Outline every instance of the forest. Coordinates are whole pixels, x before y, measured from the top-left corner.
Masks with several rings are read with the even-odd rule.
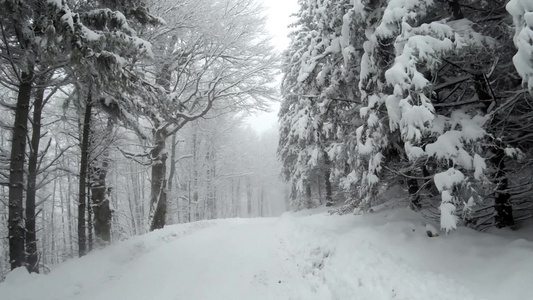
[[[166,225],[184,223],[191,228],[219,224],[215,237],[229,232],[222,230],[240,219],[219,223],[203,220],[276,216],[287,210],[302,210],[323,205],[333,214],[368,214],[389,203],[391,193],[405,191],[410,210],[440,225],[441,232],[452,235],[462,226],[482,232],[496,227],[516,230],[533,217],[533,1],[524,0],[297,0],[300,9],[293,17],[289,46],[280,55],[271,41],[262,4],[255,0],[160,0],[2,0],[0,28],[0,248],[0,282],[12,270],[23,267],[32,273],[46,273],[62,262],[151,231],[165,239]],[[258,134],[245,123],[248,116],[280,100],[279,130]],[[287,242],[299,240],[298,232],[309,236],[300,252],[325,261],[330,255],[325,246],[303,249],[316,242],[309,227],[282,218],[282,228],[296,228]],[[269,234],[266,220],[248,224]],[[281,240],[272,239],[268,249],[276,249]],[[257,237],[245,230],[244,238]],[[439,235],[431,227],[427,235]],[[321,261],[311,265],[320,271]]]
[[[283,164],[282,176],[291,184],[291,203],[294,208],[309,208],[317,204],[318,188],[326,192],[324,202],[342,202],[339,213],[372,211],[372,207],[387,201],[381,195],[389,189],[399,186],[408,193],[410,208],[437,222],[446,233],[462,225],[482,231],[492,227],[518,229],[521,223],[533,216],[532,188],[533,136],[533,2],[526,0],[474,0],[339,0],[302,0],[293,27],[290,46],[283,55],[282,105],[279,113],[280,133],[278,152]]]
[[[273,129],[260,135],[246,125],[246,118],[254,112],[268,110],[271,101],[278,99],[275,79],[279,71],[279,57],[270,42],[260,4],[253,0],[212,1],[208,0],[152,1],[130,0],[75,1],[61,0],[12,1],[2,1],[0,51],[0,115],[0,279],[13,268],[24,266],[31,272],[48,272],[51,266],[121,240],[172,224],[217,218],[271,216],[286,210],[286,185],[279,180],[279,168],[276,156],[277,134]]]

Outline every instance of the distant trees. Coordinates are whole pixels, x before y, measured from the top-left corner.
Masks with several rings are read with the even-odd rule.
[[[530,172],[516,165],[517,159],[529,165],[530,157],[529,122],[522,118],[529,115],[524,107],[531,96],[521,88],[518,75],[512,66],[513,33],[507,29],[512,20],[502,3],[484,3],[475,7],[467,1],[428,2],[424,1],[355,1],[307,1],[302,3],[291,46],[287,51],[284,71],[283,108],[280,112],[281,136],[279,152],[284,165],[286,178],[296,183],[309,158],[302,165],[288,149],[298,154],[310,143],[316,143],[317,135],[305,135],[300,124],[319,123],[322,117],[308,114],[321,108],[319,94],[333,102],[337,95],[352,95],[351,106],[329,106],[328,118],[340,134],[331,136],[327,158],[342,167],[333,170],[336,180],[352,196],[341,210],[365,209],[377,203],[379,191],[397,182],[404,182],[409,193],[411,208],[427,210],[439,216],[442,229],[449,231],[461,223],[480,229],[493,225],[500,227],[513,226],[516,221],[531,216],[531,211],[524,208],[529,196],[527,187],[531,187]],[[526,82],[530,79],[527,48],[528,25],[522,15],[529,9],[523,1],[511,1],[507,8],[513,15],[517,33],[514,40],[519,49],[514,59],[518,72]],[[328,73],[335,56],[344,53],[343,77]],[[343,88],[347,79],[358,82],[358,89],[347,92]],[[336,31],[341,42],[339,47],[334,47],[335,35],[331,38],[328,34]],[[292,132],[299,133],[300,142],[288,142]],[[325,23],[309,20],[326,19]],[[336,18],[329,13],[339,11]],[[324,85],[328,80],[337,84]],[[331,7],[345,7],[343,11]],[[512,120],[521,120],[520,126]]]

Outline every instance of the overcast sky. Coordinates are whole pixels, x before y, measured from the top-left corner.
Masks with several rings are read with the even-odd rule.
[[[291,22],[290,15],[296,12],[298,8],[297,4],[297,0],[263,0],[264,4],[267,9],[268,19],[267,26],[273,37],[273,43],[280,52],[287,48],[289,41],[288,37],[289,31],[288,26]],[[272,112],[268,113],[260,113],[255,116],[249,118],[248,122],[253,129],[260,133],[271,128],[277,124],[277,114],[279,107],[279,103],[272,106]]]

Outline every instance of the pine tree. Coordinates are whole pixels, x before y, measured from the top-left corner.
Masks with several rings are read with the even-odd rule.
[[[334,167],[330,155],[340,164],[338,153],[342,151],[342,143],[336,143],[346,123],[350,123],[346,113],[357,106],[355,84],[356,76],[352,67],[356,65],[357,60],[355,46],[357,39],[357,33],[351,20],[352,10],[349,1],[302,1],[292,35],[292,42],[285,54],[284,73],[282,84],[282,94],[283,100],[279,115],[280,119],[280,138],[278,153],[283,162],[283,172],[285,179],[291,182],[292,186],[294,206],[300,207],[309,205],[309,186],[318,176],[319,186],[323,181],[326,188],[326,202],[332,202],[332,190],[331,180],[341,176],[330,176]]]

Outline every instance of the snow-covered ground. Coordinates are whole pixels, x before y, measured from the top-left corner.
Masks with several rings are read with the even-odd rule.
[[[138,300],[221,299],[401,299],[407,300],[428,299],[531,299],[531,284],[533,280],[533,242],[520,237],[520,232],[503,235],[474,232],[464,228],[432,238],[427,237],[425,221],[418,215],[403,208],[390,208],[363,215],[330,216],[322,209],[285,214],[279,218],[231,219],[199,222],[173,226],[96,251],[83,258],[71,260],[57,267],[49,275],[29,275],[22,268],[12,272],[0,286],[0,299],[4,300],[92,300],[119,299]]]

